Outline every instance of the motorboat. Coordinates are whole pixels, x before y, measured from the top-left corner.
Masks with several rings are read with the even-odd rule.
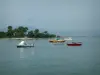
[[[65,41],[65,40],[60,38],[57,38],[49,40],[50,43],[64,43]]]
[[[71,42],[73,43],[67,43],[68,46],[81,46],[83,44],[80,42],[75,43],[77,42]]]
[[[54,43],[62,43],[66,41],[64,40],[60,40],[62,39],[58,40],[52,39],[54,40],[49,40],[49,42]]]
[[[17,46],[17,48],[24,47],[34,47],[34,44],[29,44],[24,41],[21,41]]]
[[[66,41],[62,38],[60,37],[62,36],[55,36],[57,37],[48,41],[51,43],[64,43]]]

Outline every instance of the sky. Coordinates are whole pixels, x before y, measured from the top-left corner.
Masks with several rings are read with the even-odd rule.
[[[100,30],[100,0],[0,0],[0,29],[6,28],[9,25],[11,25],[15,27],[18,26],[22,26],[20,25],[26,26],[32,28],[46,29],[45,30],[60,32],[60,31],[67,32],[67,31],[72,32],[91,32],[95,32]]]

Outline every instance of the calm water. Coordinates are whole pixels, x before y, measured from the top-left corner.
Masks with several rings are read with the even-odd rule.
[[[72,38],[76,41],[82,41],[83,43],[84,44],[80,47],[68,47],[65,45],[53,45],[48,42],[48,40],[39,40],[35,41],[35,47],[33,48],[16,48],[16,44],[17,44],[21,41],[19,40],[13,40],[1,39],[0,42],[0,75],[100,75],[100,38],[98,37],[78,37],[74,38],[74,37]],[[28,42],[33,42],[32,40]]]

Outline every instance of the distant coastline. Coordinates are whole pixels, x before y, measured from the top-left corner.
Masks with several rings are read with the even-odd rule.
[[[53,39],[55,38],[0,38],[0,40],[48,40]]]
[[[28,37],[25,39],[39,38],[52,38],[57,36],[55,34],[51,34],[47,31],[40,32],[40,30],[39,29],[29,30],[28,27],[19,26],[18,28],[13,28],[12,26],[8,26],[7,31],[8,32],[1,31],[0,34],[0,38],[9,38],[18,39],[23,38],[24,40],[24,37]]]

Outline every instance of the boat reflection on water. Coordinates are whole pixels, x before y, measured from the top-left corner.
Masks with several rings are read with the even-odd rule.
[[[33,56],[34,54],[34,48],[31,53]]]
[[[20,57],[21,59],[29,57],[32,57],[34,54],[34,49],[29,50],[29,48],[19,48],[20,50]]]
[[[54,45],[64,45],[66,43],[51,43]]]
[[[24,58],[24,48],[20,48],[20,58]]]

